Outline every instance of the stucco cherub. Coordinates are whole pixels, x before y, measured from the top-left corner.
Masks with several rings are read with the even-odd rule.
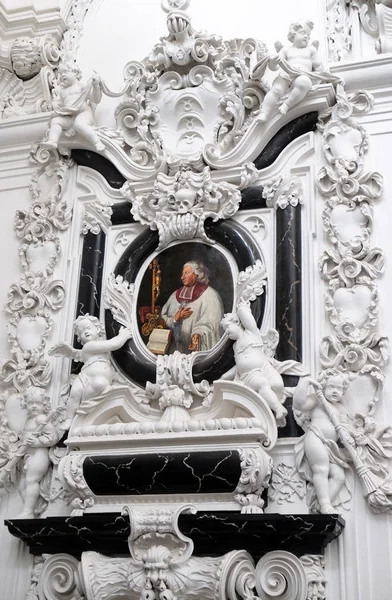
[[[223,379],[235,379],[259,393],[276,415],[277,424],[281,426],[285,424],[286,409],[283,405],[284,397],[284,383],[280,374],[272,363],[272,354],[268,355],[268,345],[266,337],[262,335],[252,314],[250,307],[246,304],[241,304],[237,309],[236,314],[232,313],[226,314],[221,322],[223,329],[227,331],[228,336],[235,342],[233,346],[235,362],[235,366],[224,375]]]
[[[93,405],[89,401],[108,392],[115,378],[115,371],[110,361],[110,352],[120,349],[132,335],[129,328],[122,328],[118,335],[109,340],[105,339],[104,328],[97,318],[87,314],[78,317],[74,323],[74,329],[78,339],[82,345],[82,349],[75,349],[66,342],[62,342],[53,347],[48,353],[53,356],[67,357],[85,364],[73,382],[67,404],[67,418],[64,424],[63,428],[68,430],[74,417],[77,412],[82,414],[88,411]]]
[[[337,443],[339,435],[336,427],[330,416],[334,414],[340,426],[346,430],[345,439],[351,440],[353,445],[355,444],[349,432],[349,417],[343,401],[348,385],[347,375],[335,369],[328,369],[321,374],[319,381],[309,378],[305,378],[298,384],[293,397],[293,408],[296,419],[306,432],[295,447],[297,467],[300,473],[314,486],[310,488],[309,506],[311,510],[317,510],[324,514],[337,513],[336,506],[343,504],[350,498],[349,493],[345,485],[346,471],[349,467],[348,457],[344,451]],[[321,390],[326,403],[321,402],[318,396]]]
[[[80,82],[82,76],[80,68],[74,63],[62,63],[58,70],[60,84],[57,98],[53,103],[55,115],[51,120],[48,133],[48,138],[41,143],[44,148],[56,149],[62,132],[67,136],[72,136],[77,132],[92,144],[98,152],[105,149],[94,128],[96,106],[101,101],[102,95],[100,80],[95,73],[85,85]]]
[[[255,67],[252,74],[253,80],[262,77],[267,66],[274,71],[280,69],[280,73],[274,80],[270,90],[265,96],[259,117],[260,122],[266,122],[273,113],[277,111],[284,115],[290,109],[302,101],[311,89],[314,83],[331,80],[331,75],[322,71],[322,64],[317,50],[318,42],[313,42],[309,45],[310,35],[314,25],[311,21],[291,23],[287,39],[293,44],[285,47],[280,41],[275,43],[276,54],[262,59]]]
[[[48,450],[59,441],[61,434],[49,417],[51,406],[50,398],[42,387],[30,386],[23,394],[22,406],[27,410],[27,416],[21,436],[21,445],[17,454],[23,456],[22,465],[22,473],[20,483],[20,489],[24,503],[24,508],[17,518],[34,518],[41,491],[41,483],[48,471],[51,464]]]

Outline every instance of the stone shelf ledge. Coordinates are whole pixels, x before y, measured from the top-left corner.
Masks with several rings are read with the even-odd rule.
[[[194,556],[217,556],[233,550],[247,550],[256,560],[266,553],[275,550],[284,550],[299,556],[306,554],[322,554],[325,547],[342,533],[345,523],[344,519],[339,515],[242,514],[234,511],[201,511],[195,514],[182,514],[179,519],[180,531],[194,541]],[[42,519],[14,519],[5,521],[10,533],[25,542],[33,555],[66,553],[79,557],[83,551],[92,550],[109,555],[129,555],[127,540],[130,533],[129,519],[119,513],[88,513],[81,517],[49,517]]]

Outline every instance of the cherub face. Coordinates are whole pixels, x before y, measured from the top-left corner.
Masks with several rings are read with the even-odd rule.
[[[70,69],[64,69],[59,72],[59,76],[61,84],[65,87],[68,87],[72,85],[77,82],[77,78],[75,72]]]
[[[38,392],[35,390],[30,390],[26,395],[26,410],[30,416],[35,416],[39,414],[43,414],[45,411],[44,399],[42,393]]]
[[[86,320],[81,320],[78,324],[77,330],[77,334],[79,338],[81,343],[84,344],[89,341],[91,341],[99,339],[99,332],[97,327],[89,320],[85,319]]]
[[[293,36],[292,41],[294,47],[299,48],[304,48],[308,45],[310,37],[310,29],[303,27],[303,28],[296,30],[298,31],[293,32]]]
[[[223,328],[225,329],[227,333],[229,338],[232,340],[237,340],[242,330],[240,325],[234,321],[228,320],[224,320],[222,323]]]
[[[324,389],[324,395],[327,400],[332,403],[336,403],[342,401],[344,395],[345,389],[343,378],[339,376],[335,376],[327,379]]]

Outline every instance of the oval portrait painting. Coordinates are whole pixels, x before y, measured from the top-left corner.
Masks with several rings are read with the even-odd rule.
[[[234,293],[232,269],[228,260],[220,250],[206,244],[194,242],[186,242],[177,244],[163,251],[149,262],[141,280],[137,301],[137,319],[140,335],[149,350],[155,355],[170,354],[177,350],[184,354],[209,351],[217,344],[224,333],[220,324],[224,314],[232,310]]]

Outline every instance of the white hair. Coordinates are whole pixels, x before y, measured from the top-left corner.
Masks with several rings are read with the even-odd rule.
[[[197,277],[197,281],[200,283],[207,284],[209,283],[209,271],[207,267],[201,262],[197,261],[187,261],[183,266],[183,267],[188,266],[190,266]]]

